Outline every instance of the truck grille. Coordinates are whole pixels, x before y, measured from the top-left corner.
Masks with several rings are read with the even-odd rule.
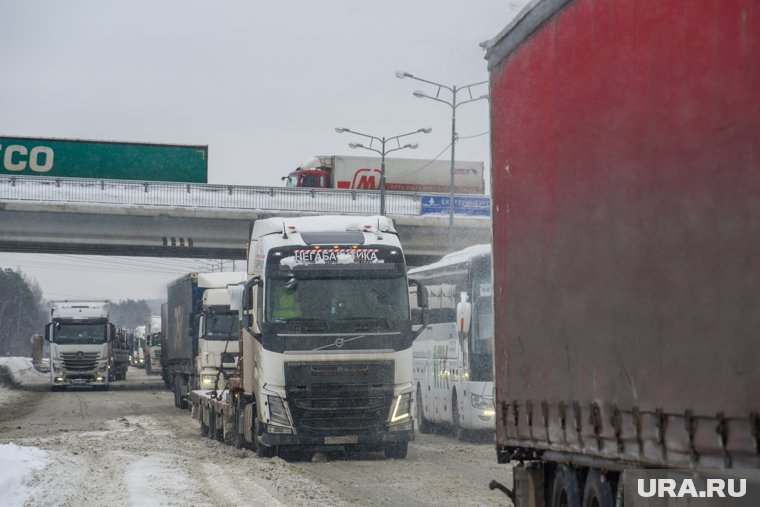
[[[289,363],[285,364],[286,393],[296,429],[301,435],[332,435],[364,433],[381,431],[386,423],[393,397],[394,366],[392,362],[381,361],[372,363],[328,364]]]
[[[72,353],[62,353],[61,356],[65,369],[69,371],[78,372],[82,372],[95,370],[99,354],[96,352],[76,352]]]

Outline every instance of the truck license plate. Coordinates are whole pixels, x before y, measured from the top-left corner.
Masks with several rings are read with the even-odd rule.
[[[358,437],[354,435],[352,436],[331,436],[325,437],[324,442],[326,444],[354,444],[358,443]]]

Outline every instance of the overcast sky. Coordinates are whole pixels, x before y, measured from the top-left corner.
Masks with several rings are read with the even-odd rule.
[[[449,157],[451,109],[440,103],[411,96],[417,88],[434,94],[435,89],[410,79],[398,80],[393,72],[400,69],[429,80],[459,86],[489,79],[480,43],[496,35],[524,5],[527,0],[437,1],[385,0],[381,2],[331,1],[254,2],[250,1],[76,1],[0,0],[0,60],[3,70],[0,82],[0,135],[209,145],[209,183],[280,186],[282,176],[316,154],[360,154],[348,148],[348,142],[362,140],[333,132],[337,125],[379,136],[391,136],[430,126],[434,132],[414,138],[420,149],[400,152],[400,156],[428,159]],[[155,261],[178,269],[166,275],[140,275],[139,268],[128,274],[91,270],[96,263],[81,259],[0,253],[0,266],[19,267],[37,280],[51,297],[162,297],[166,281],[183,272],[187,263]],[[457,159],[483,161],[490,169],[487,101],[463,105],[457,112]],[[69,264],[79,271],[76,277],[60,267]]]

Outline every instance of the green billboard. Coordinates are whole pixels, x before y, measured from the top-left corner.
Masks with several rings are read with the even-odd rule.
[[[55,139],[8,137],[0,137],[0,175],[11,175],[63,177],[202,183],[207,183],[208,163],[208,146],[199,146]]]

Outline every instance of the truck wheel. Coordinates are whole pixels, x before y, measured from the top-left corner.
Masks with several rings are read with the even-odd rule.
[[[202,404],[199,408],[198,414],[199,418],[200,426],[200,436],[203,437],[207,437],[209,433],[209,427],[204,421],[204,412]]]
[[[235,430],[235,436],[233,444],[236,449],[249,449],[251,448],[250,444],[246,441],[245,436],[244,421],[245,419],[243,410],[239,407],[240,403],[237,407],[235,412],[236,422],[234,430]]]
[[[454,436],[457,440],[464,440],[464,431],[461,426],[461,420],[459,412],[458,402],[457,395],[456,391],[453,391],[452,396],[451,404],[452,424],[452,428]]]
[[[425,419],[423,409],[422,394],[420,386],[418,384],[417,388],[416,399],[416,408],[418,423],[418,428],[421,434],[428,434],[432,432],[432,424]]]
[[[554,476],[551,490],[550,507],[581,507],[581,503],[580,492],[577,475],[574,469],[565,465],[559,465],[556,470]]]
[[[586,479],[583,496],[582,507],[614,507],[615,504],[611,481],[608,480],[602,481],[600,472],[596,469],[591,469]]]
[[[402,459],[406,458],[408,449],[408,442],[402,442],[398,443],[390,443],[385,445],[384,450],[385,457],[388,459]]]
[[[233,445],[235,449],[244,449],[248,448],[248,445],[243,434],[239,433],[236,433],[234,438]]]
[[[213,411],[214,410],[209,410],[209,414],[208,419],[209,417],[208,431],[207,436],[211,439],[216,439],[216,426],[215,415]]]
[[[215,415],[215,436],[214,434],[216,440],[222,442],[226,442],[225,438],[224,429],[224,415]],[[221,429],[218,427],[221,421],[222,428]]]
[[[256,444],[256,453],[258,457],[265,458],[274,458],[277,454],[277,447],[273,446],[268,446],[264,445],[257,441]]]
[[[187,409],[189,405],[187,400],[184,396],[184,393],[186,384],[182,376],[177,376],[174,383],[175,389],[175,407],[183,409]]]

